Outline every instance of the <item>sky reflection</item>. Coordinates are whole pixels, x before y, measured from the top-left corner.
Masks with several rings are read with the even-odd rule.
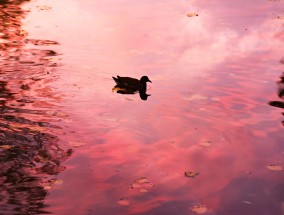
[[[29,37],[41,39],[44,34],[48,40],[60,41],[61,45],[55,48],[57,53],[62,53],[62,65],[59,79],[51,84],[65,95],[61,102],[62,109],[71,117],[64,128],[67,135],[63,141],[67,144],[75,140],[83,144],[75,148],[74,156],[66,162],[67,170],[61,173],[60,177],[64,182],[63,187],[51,191],[47,202],[51,205],[50,211],[59,214],[110,214],[190,214],[189,208],[195,205],[205,204],[208,209],[207,214],[283,214],[283,195],[277,191],[283,189],[283,171],[273,172],[267,169],[267,165],[274,164],[283,165],[283,128],[280,122],[283,120],[279,110],[268,105],[268,101],[278,99],[275,83],[284,67],[279,62],[283,55],[283,20],[276,19],[275,14],[280,14],[279,8],[283,6],[283,2],[264,2],[259,0],[238,2],[216,1],[207,2],[195,1],[146,1],[138,3],[127,1],[73,1],[64,1],[34,2],[29,4],[31,11],[25,22],[25,28],[29,33]],[[111,91],[114,83],[111,77],[117,75],[138,78],[146,74],[153,82],[146,91],[153,95],[147,101],[143,101],[137,96],[116,94]],[[136,189],[130,189],[131,182],[138,177],[146,177],[154,185],[144,193]],[[184,177],[184,171],[197,171],[201,174],[192,179]],[[117,203],[121,197],[129,201],[129,206],[124,206]],[[40,10],[36,6],[48,4],[52,9]],[[198,13],[199,17],[189,17],[185,15],[190,12]]]

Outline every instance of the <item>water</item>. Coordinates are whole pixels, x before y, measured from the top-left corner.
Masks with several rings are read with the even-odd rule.
[[[280,215],[284,213],[283,136],[283,84],[280,77],[283,71],[283,2],[254,0],[237,2],[217,1],[206,2],[194,1],[153,1],[135,2],[127,0],[87,1],[48,1],[1,2],[1,30],[0,49],[1,67],[0,89],[1,107],[0,124],[1,128],[0,141],[1,166],[0,175],[0,214],[131,214],[214,214]],[[125,95],[111,91],[115,84],[112,77],[117,75],[138,78],[146,74],[152,82],[147,85],[148,100],[141,100],[139,94]],[[190,171],[194,177],[186,177],[184,173]]]

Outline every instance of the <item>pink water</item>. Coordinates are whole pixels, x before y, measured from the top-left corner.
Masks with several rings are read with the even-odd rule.
[[[2,157],[0,176],[0,214],[40,214],[48,212],[59,215],[72,214],[92,215],[125,214],[169,215],[177,214],[244,215],[284,215],[284,156],[283,109],[268,105],[272,100],[281,106],[283,99],[278,96],[277,87],[282,87],[279,77],[283,73],[284,7],[283,1],[266,1],[260,0],[229,2],[224,0],[214,1],[165,1],[159,0],[138,2],[128,0],[84,1],[74,0],[70,1],[40,0],[17,5],[9,2],[7,9],[16,17],[1,15],[2,35],[0,40],[1,56],[1,120],[0,153]],[[147,94],[151,94],[146,101],[140,99],[139,94],[123,95],[111,91],[115,84],[111,77],[117,75],[138,78],[146,74],[153,83],[148,84]],[[184,176],[186,171],[199,172],[194,178]],[[28,11],[20,15],[14,11]],[[199,16],[191,16],[194,12]]]

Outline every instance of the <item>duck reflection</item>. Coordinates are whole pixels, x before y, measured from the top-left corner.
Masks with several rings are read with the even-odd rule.
[[[277,82],[278,88],[277,93],[280,99],[284,100],[284,73],[280,76],[280,80]],[[269,105],[280,108],[284,109],[284,102],[282,101],[271,101],[270,100]],[[283,127],[284,125],[284,121],[282,121]],[[283,114],[284,116],[284,113],[282,113]]]
[[[116,77],[112,77],[116,84],[112,90],[112,91],[116,91],[117,93],[124,94],[134,94],[139,93],[141,99],[143,100],[147,100],[147,98],[151,95],[146,93],[147,89],[147,82],[151,82],[152,83],[148,77],[146,76],[142,76],[140,79],[140,80],[134,78],[128,77],[122,77],[118,76]]]

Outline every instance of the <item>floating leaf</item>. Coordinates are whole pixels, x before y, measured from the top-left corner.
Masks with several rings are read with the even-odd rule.
[[[210,147],[211,145],[211,141],[209,140],[205,140],[201,142],[200,145],[206,147]]]
[[[199,172],[187,171],[183,173],[185,174],[184,175],[187,177],[189,177],[193,178],[197,176],[198,174],[199,176]]]
[[[198,16],[198,14],[196,13],[187,13],[187,16],[190,17]]]
[[[123,199],[121,199],[118,201],[116,202],[121,205],[128,206],[130,204],[129,201],[122,198]]]
[[[151,183],[150,182],[146,177],[141,177],[134,179],[134,180],[130,185],[131,189],[137,188],[141,188],[140,191],[141,192],[148,192],[148,190],[152,188],[154,185]]]
[[[269,165],[266,167],[270,170],[275,171],[282,171],[283,169],[283,167],[279,165],[275,165],[271,164],[273,165]]]
[[[136,182],[137,182],[141,184],[145,183],[149,183],[149,180],[148,179],[144,177],[139,177],[141,178],[137,178],[133,181]]]
[[[0,145],[0,148],[7,150],[12,148],[12,146],[10,145]]]
[[[204,205],[197,205],[192,207],[191,206],[191,211],[196,213],[199,214],[203,214],[207,211],[207,207]]]

